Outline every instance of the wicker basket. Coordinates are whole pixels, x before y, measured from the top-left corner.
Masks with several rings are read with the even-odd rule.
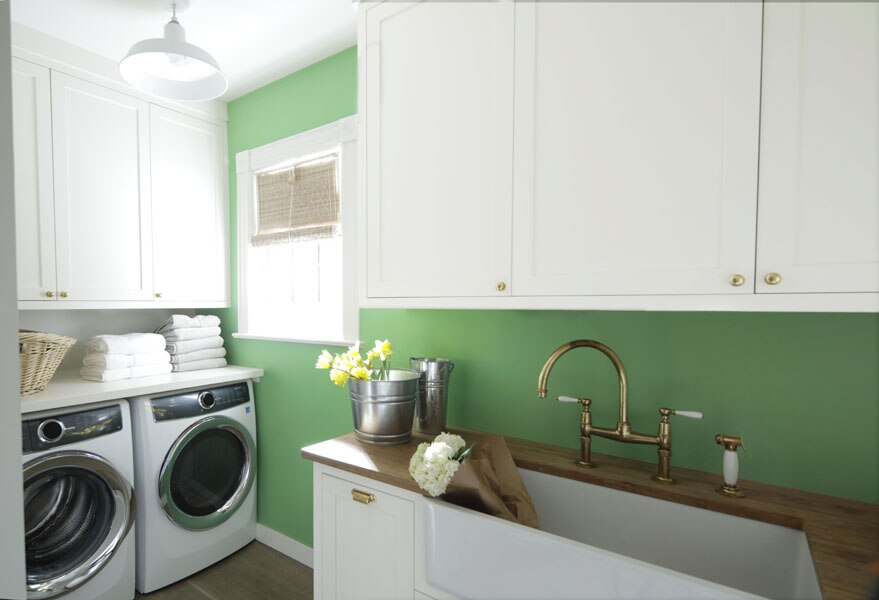
[[[76,338],[47,333],[19,330],[20,386],[20,394],[24,396],[42,391],[51,379],[69,348],[75,344]]]

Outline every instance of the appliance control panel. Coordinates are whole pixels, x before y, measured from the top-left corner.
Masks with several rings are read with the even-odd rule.
[[[150,400],[154,421],[158,422],[184,418],[189,418],[211,413],[249,402],[251,399],[247,382],[242,382],[220,387],[194,391],[156,398]]]
[[[122,409],[118,404],[94,409],[80,411],[28,420],[22,422],[22,450],[23,454],[45,450],[90,439],[123,430]]]

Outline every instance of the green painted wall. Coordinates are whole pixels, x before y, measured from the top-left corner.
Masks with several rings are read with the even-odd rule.
[[[451,379],[449,423],[571,447],[578,445],[578,407],[535,398],[537,374],[549,354],[562,342],[583,337],[604,341],[619,353],[629,372],[630,418],[637,431],[654,432],[660,406],[705,411],[703,422],[675,417],[673,465],[718,471],[722,452],[712,439],[715,433],[743,435],[748,452],[742,455],[742,477],[875,502],[879,496],[879,315],[819,314],[401,310],[361,310],[361,337],[369,346],[375,338],[390,338],[396,348],[395,366],[404,366],[411,355],[449,356],[458,364]],[[231,339],[236,321],[234,309],[221,312],[231,362],[265,368],[266,375],[256,387],[259,434],[259,522],[311,546],[311,464],[299,458],[300,447],[351,431],[352,423],[346,391],[330,384],[326,372],[312,368],[321,346]],[[232,166],[235,153],[336,120],[356,112],[356,51],[352,48],[229,103],[229,147]],[[578,349],[563,358],[550,377],[549,393],[592,397],[596,425],[611,426],[615,423],[618,391],[611,363],[594,350]],[[595,450],[654,462],[654,448],[632,447],[597,439]],[[235,214],[234,167],[230,170],[231,214]]]

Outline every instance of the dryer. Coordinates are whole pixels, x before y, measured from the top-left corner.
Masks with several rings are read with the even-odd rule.
[[[136,568],[136,588],[144,594],[184,578],[222,559],[256,538],[256,425],[251,383],[246,381],[205,389],[191,389],[160,396],[131,398],[135,464],[135,492],[139,499],[136,522],[137,555]]]
[[[27,598],[37,600],[64,595],[65,600],[131,600],[135,594],[135,546],[134,539],[135,499],[132,486],[133,472],[129,405],[123,400],[80,408],[25,414],[22,421],[22,444]]]

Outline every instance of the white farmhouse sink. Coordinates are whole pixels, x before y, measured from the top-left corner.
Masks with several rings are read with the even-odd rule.
[[[536,599],[587,598],[605,599],[772,598],[818,599],[822,598],[804,533],[800,531],[521,469],[521,475],[535,503],[543,532],[434,500],[424,500],[425,576],[429,585],[461,598]]]

